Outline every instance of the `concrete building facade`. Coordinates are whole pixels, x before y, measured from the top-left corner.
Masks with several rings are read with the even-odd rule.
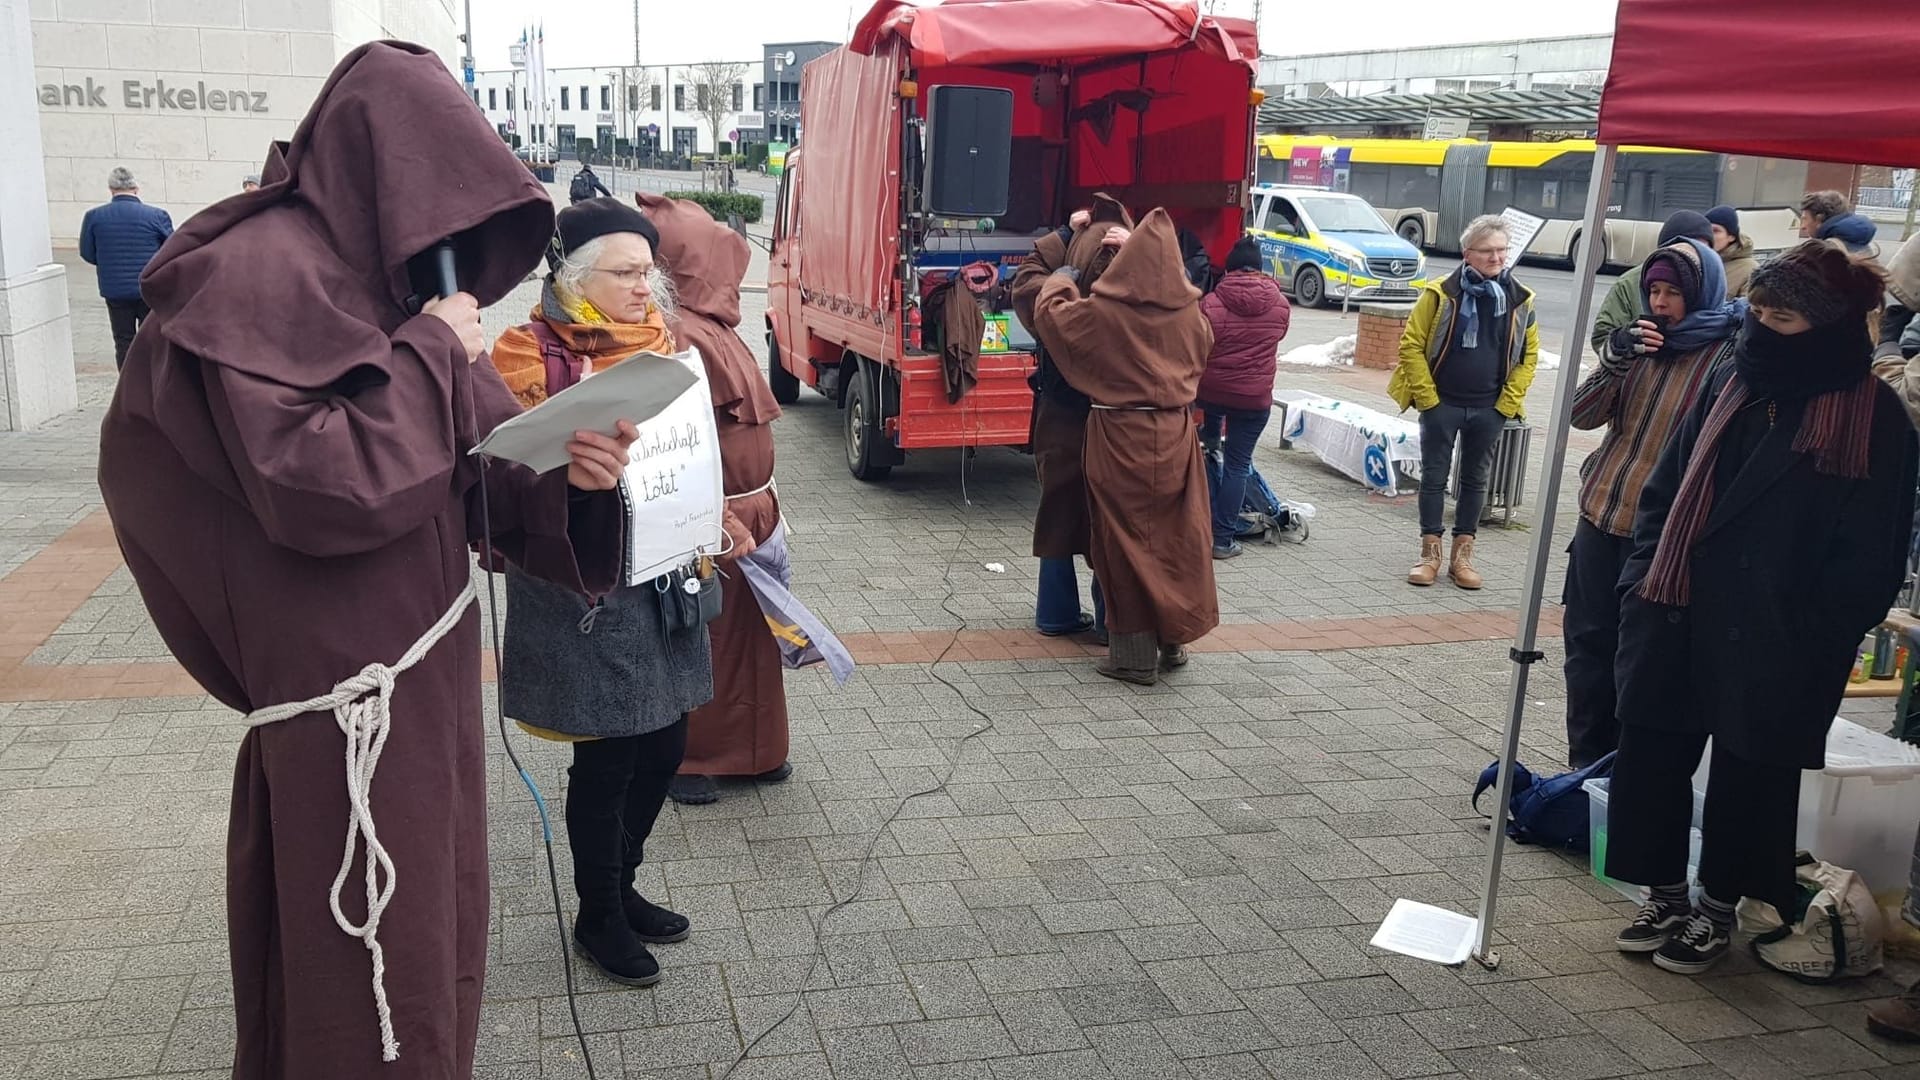
[[[75,406],[76,394],[64,273],[52,256],[52,247],[74,245],[85,211],[108,200],[107,176],[117,166],[132,170],[144,200],[168,211],[177,225],[205,206],[238,191],[245,176],[259,172],[270,141],[289,138],[337,61],[360,43],[393,37],[433,47],[455,72],[460,48],[453,0],[0,0],[0,143],[9,148],[0,173],[0,431],[30,428]]]
[[[1526,91],[1538,88],[1600,86],[1609,67],[1613,36],[1601,34],[1380,50],[1263,57],[1259,67],[1259,84],[1272,97],[1288,98],[1333,95],[1456,93],[1503,89]]]
[[[117,164],[131,169],[140,182],[144,199],[168,210],[177,221],[239,189],[243,177],[259,171],[268,142],[289,137],[338,59],[360,43],[392,37],[432,46],[457,72],[458,32],[453,0],[31,0],[35,99],[40,112],[51,230],[56,242],[72,243],[85,210],[105,200],[105,175]]]
[[[547,73],[545,110],[529,109],[526,71],[514,68],[478,71],[472,92],[476,103],[503,137],[523,143],[553,146],[563,158],[572,159],[581,140],[593,143],[604,153],[623,143],[641,152],[688,157],[738,151],[741,145],[765,141],[762,108],[764,92],[758,59],[706,64],[655,64],[552,68]],[[728,76],[720,81],[719,130],[715,131],[707,109],[706,93],[719,76]]]

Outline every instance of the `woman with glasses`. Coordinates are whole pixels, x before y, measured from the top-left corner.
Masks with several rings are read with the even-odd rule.
[[[1506,266],[1511,245],[1509,223],[1497,216],[1487,214],[1471,221],[1460,239],[1465,262],[1453,273],[1424,287],[1407,322],[1389,392],[1403,410],[1410,406],[1419,410],[1422,463],[1418,502],[1421,536],[1420,560],[1407,576],[1410,584],[1430,587],[1441,573],[1445,497],[1456,444],[1460,451],[1461,484],[1447,574],[1459,589],[1480,589],[1484,581],[1473,565],[1473,547],[1486,496],[1494,450],[1507,420],[1520,418],[1538,359],[1538,336],[1531,290],[1515,281]]]
[[[573,752],[564,812],[580,909],[573,936],[578,949],[617,982],[644,987],[659,980],[661,968],[646,946],[688,938],[690,920],[646,900],[634,888],[644,846],[686,751],[688,714],[713,697],[709,633],[704,625],[672,630],[663,616],[658,583],[651,581],[590,598],[508,568],[504,663],[499,687],[503,711],[534,736],[569,743]],[[673,363],[636,353],[675,351],[665,318],[671,305],[668,281],[654,260],[660,237],[653,224],[635,207],[602,197],[560,211],[541,302],[529,323],[504,332],[490,356],[511,391],[530,406],[593,372],[620,363]]]

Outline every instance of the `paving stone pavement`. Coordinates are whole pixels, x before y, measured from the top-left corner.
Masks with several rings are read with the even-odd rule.
[[[1496,970],[1439,968],[1366,945],[1395,896],[1474,910],[1487,835],[1465,797],[1472,776],[1492,755],[1510,683],[1506,649],[1530,532],[1484,530],[1481,562],[1494,585],[1478,594],[1403,585],[1414,537],[1412,502],[1376,500],[1301,454],[1264,446],[1257,460],[1277,489],[1321,508],[1308,544],[1260,550],[1218,567],[1223,616],[1236,632],[1151,691],[1105,682],[1082,656],[868,663],[844,690],[809,672],[791,674],[795,779],[663,813],[640,886],[695,920],[691,941],[658,949],[668,977],[652,990],[628,990],[582,972],[578,1005],[599,1076],[671,1080],[803,1078],[943,1080],[1512,1077],[1516,1079],[1920,1077],[1920,1052],[1866,1035],[1862,1005],[1897,991],[1891,976],[1809,987],[1764,972],[1738,952],[1708,978],[1685,980],[1613,951],[1610,937],[1630,908],[1573,858],[1526,847],[1509,851]],[[226,808],[238,725],[206,696],[71,692],[44,700],[0,700],[0,1080],[227,1076],[232,1042],[222,886]],[[883,485],[858,485],[840,464],[838,412],[806,396],[775,429],[802,597],[845,634],[940,642],[962,626],[1017,641],[1031,614],[1031,464],[1009,451],[919,454]],[[493,915],[476,1076],[488,1079],[585,1076],[566,1006],[536,811],[495,740],[489,762]],[[0,593],[59,538],[94,528],[93,441],[113,376],[104,318],[77,263],[72,293],[86,407],[36,434],[0,436]],[[92,666],[167,663],[124,572],[102,571],[0,665],[56,674],[77,687]],[[1306,620],[1363,636],[1426,620],[1478,628],[1472,639],[1403,647],[1254,647],[1248,633]],[[1561,759],[1562,682],[1551,662],[1533,671],[1524,758],[1550,765]],[[1282,382],[1383,402],[1375,374],[1285,371]],[[564,749],[523,739],[517,745],[550,799],[564,788]],[[525,291],[489,315],[498,329],[531,306]],[[1544,417],[1553,380],[1543,375],[1531,407]]]

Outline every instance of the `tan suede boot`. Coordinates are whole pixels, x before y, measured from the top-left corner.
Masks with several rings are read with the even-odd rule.
[[[1463,590],[1477,590],[1483,587],[1483,578],[1472,566],[1472,556],[1475,539],[1472,535],[1454,534],[1448,572],[1454,584]]]
[[[1439,576],[1442,558],[1441,541],[1440,536],[1422,535],[1420,560],[1408,575],[1408,583],[1417,586],[1432,586]]]
[[[1920,1042],[1920,983],[1916,983],[1903,994],[1869,1011],[1867,1018],[1867,1028],[1873,1033],[1882,1037],[1903,1042]]]

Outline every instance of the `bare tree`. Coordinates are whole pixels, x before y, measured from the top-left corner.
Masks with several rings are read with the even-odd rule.
[[[741,63],[710,61],[691,66],[690,78],[695,94],[695,112],[705,120],[716,151],[723,140],[728,116],[734,111],[734,95],[741,80],[748,72],[748,66]]]
[[[638,66],[621,68],[625,87],[623,99],[617,103],[621,121],[619,133],[629,140],[629,152],[637,163],[641,156],[641,118],[650,107],[651,94],[658,80],[652,69]]]

